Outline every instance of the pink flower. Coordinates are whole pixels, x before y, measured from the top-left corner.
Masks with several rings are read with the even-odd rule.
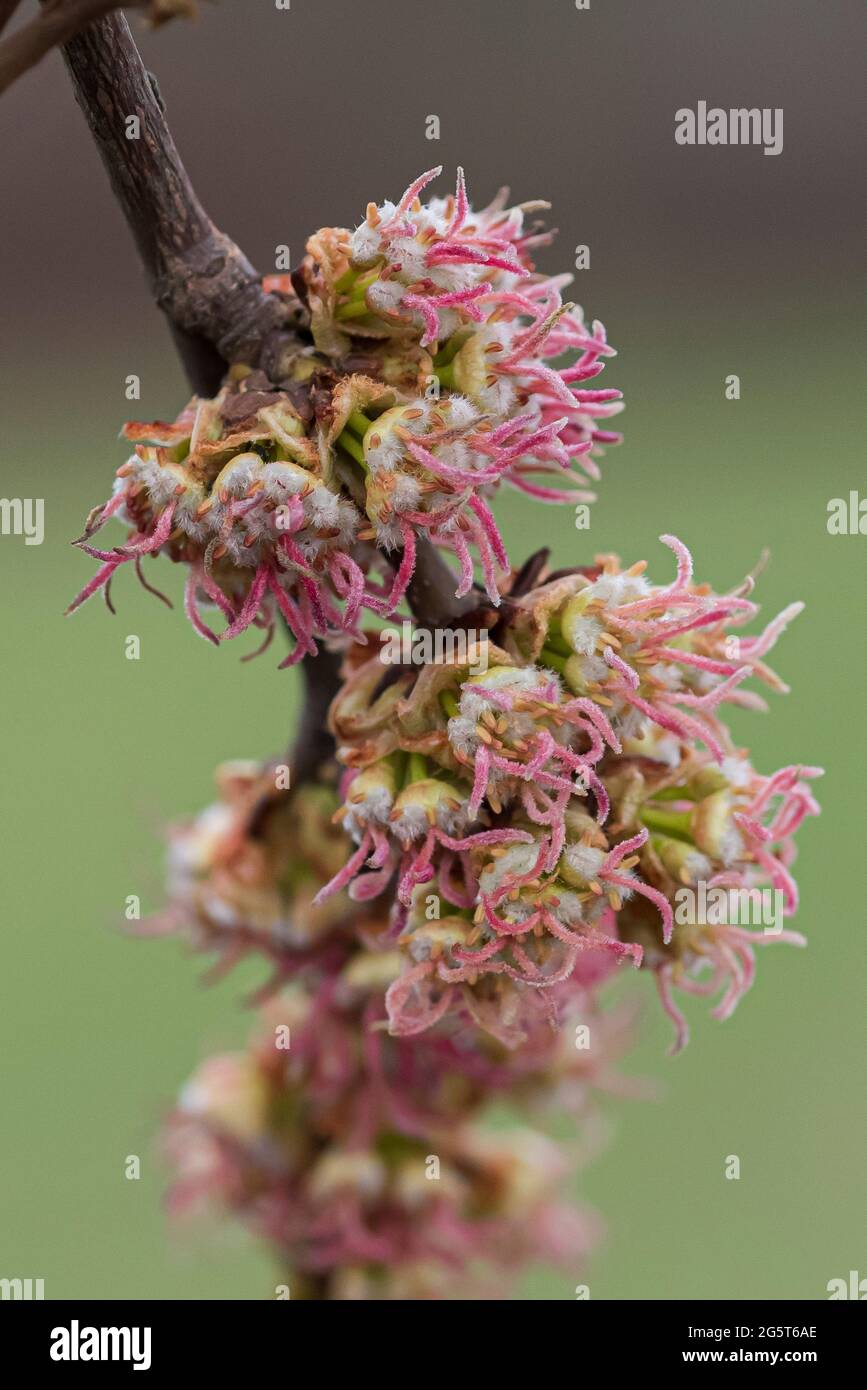
[[[616,557],[603,557],[595,570],[558,581],[521,600],[524,614],[516,622],[510,646],[559,672],[570,690],[595,702],[604,710],[621,739],[641,738],[652,725],[671,736],[672,746],[698,740],[719,760],[723,757],[724,735],[717,711],[725,703],[756,709],[766,708],[759,695],[741,689],[743,681],[755,675],[777,691],[787,688],[762,660],[787,625],[803,608],[803,603],[790,604],[759,636],[734,636],[731,632],[751,620],[759,609],[747,596],[754,586],[751,577],[731,593],[720,595],[692,580],[692,555],[678,538],[664,535],[661,539],[676,554],[678,571],[672,584],[652,585],[645,576],[645,561],[622,571]]]
[[[493,1296],[504,1296],[503,1275],[539,1259],[563,1261],[571,1268],[586,1256],[599,1231],[595,1217],[560,1205],[555,1190],[569,1168],[556,1146],[537,1131],[517,1130],[504,1143],[476,1127],[473,1117],[487,1097],[497,1066],[478,1053],[478,1076],[454,1074],[454,1053],[438,1039],[414,1044],[385,1037],[373,1027],[377,1015],[376,988],[391,957],[358,954],[337,980],[325,978],[308,988],[293,987],[267,1005],[247,1052],[209,1059],[186,1086],[169,1124],[167,1143],[177,1173],[169,1204],[178,1217],[215,1203],[230,1208],[270,1243],[282,1263],[292,1268],[292,1296],[452,1298],[485,1268]],[[550,1030],[522,1065],[528,1087],[551,1065],[562,1080],[572,1071],[585,1078],[587,1067],[563,1054]]]
[[[795,853],[794,835],[805,818],[820,812],[808,782],[821,775],[821,768],[792,766],[766,778],[753,771],[745,754],[725,759],[720,775],[707,768],[684,786],[662,785],[646,801],[640,818],[655,831],[652,848],[656,870],[675,874],[689,891],[669,886],[672,897],[679,898],[671,946],[652,958],[661,1000],[676,1029],[674,1052],[686,1044],[689,1028],[672,992],[676,989],[707,997],[720,996],[711,1016],[726,1020],[752,985],[755,973],[754,947],[779,942],[805,946],[803,935],[783,928],[783,921],[796,913],[799,893],[790,869]]]
[[[253,625],[264,633],[260,651],[270,644],[278,621],[284,622],[295,643],[283,666],[316,651],[316,638],[331,632],[354,632],[361,607],[386,612],[384,600],[367,587],[364,571],[349,552],[361,521],[354,503],[329,484],[319,466],[319,454],[289,393],[244,388],[249,376],[211,401],[192,401],[174,425],[129,425],[125,434],[137,443],[134,455],[119,469],[112,499],[92,513],[79,546],[102,566],[69,607],[70,613],[101,588],[107,593],[116,569],[132,561],[143,583],[141,559],[163,552],[188,566],[184,608],[195,631],[212,643],[234,638]],[[128,542],[107,551],[94,545],[91,538],[113,517],[132,529]],[[219,638],[199,611],[203,604],[218,610],[227,622]]]
[[[473,575],[472,546],[478,550],[488,595],[498,602],[497,570],[508,569],[503,544],[486,502],[501,481],[543,501],[592,502],[585,483],[600,476],[595,457],[602,445],[619,442],[620,436],[601,426],[620,409],[620,391],[585,388],[613,352],[598,321],[588,328],[575,304],[563,303],[561,292],[571,276],[548,278],[535,272],[530,252],[551,237],[525,226],[525,215],[547,205],[538,203],[506,209],[504,194],[478,213],[469,208],[461,170],[454,197],[421,203],[419,195],[440,169],[417,178],[397,204],[369,205],[365,221],[353,232],[330,228],[311,239],[305,270],[314,339],[335,364],[367,358],[369,371],[410,390],[413,374],[425,389],[378,418],[357,412],[336,442],[365,467],[368,512],[380,546],[411,548],[417,527],[458,556],[461,593],[468,591]],[[559,486],[565,471],[571,486]],[[559,475],[556,487],[544,475]]]
[[[461,172],[455,197],[422,205],[417,196],[438,170],[417,179],[396,205],[372,206],[357,232],[325,227],[312,238],[301,274],[310,320],[310,341],[281,360],[278,382],[238,364],[215,400],[192,400],[174,424],[129,425],[136,453],[119,469],[113,497],[92,512],[79,544],[101,567],[70,604],[70,613],[101,589],[110,607],[114,572],[131,562],[143,584],[142,558],[163,553],[189,566],[184,608],[195,631],[214,645],[256,626],[265,649],[282,623],[294,641],[285,666],[315,652],[317,639],[342,633],[358,640],[360,612],[393,613],[410,584],[421,535],[456,556],[458,595],[470,592],[478,562],[486,591],[495,605],[510,564],[489,502],[502,482],[544,501],[591,502],[599,447],[620,439],[603,425],[620,407],[618,391],[586,387],[612,353],[600,323],[587,327],[575,306],[561,300],[567,277],[548,278],[535,273],[530,253],[547,235],[525,225],[525,216],[542,203],[506,209],[503,197],[476,214],[469,208]],[[125,544],[101,550],[92,538],[113,517],[131,528]],[[217,634],[201,609],[217,609],[226,623]]]
[[[652,586],[638,564],[625,571],[610,557],[584,573],[568,574],[515,600],[488,649],[489,669],[471,674],[482,648],[408,672],[383,687],[380,660],[357,667],[331,709],[340,759],[347,767],[339,816],[357,846],[318,897],[346,889],[357,902],[372,902],[389,889],[396,892],[391,931],[406,954],[407,965],[386,996],[392,1032],[413,1037],[454,1014],[469,1015],[508,1047],[522,1042],[539,1013],[555,1022],[587,956],[647,965],[657,973],[666,1009],[676,1018],[672,986],[710,993],[726,987],[716,1016],[726,1016],[752,981],[748,938],[738,922],[676,923],[680,892],[701,883],[779,894],[781,915],[794,913],[793,836],[803,819],[819,810],[807,784],[819,769],[791,767],[769,779],[759,777],[734,746],[718,712],[724,703],[761,704],[740,685],[754,674],[777,689],[785,689],[763,658],[800,605],[792,604],[759,635],[731,638],[730,630],[756,615],[757,606],[740,591],[720,596],[692,581],[692,559],[679,540],[663,538],[677,556],[677,574],[667,586]],[[711,984],[695,974],[713,962]]]

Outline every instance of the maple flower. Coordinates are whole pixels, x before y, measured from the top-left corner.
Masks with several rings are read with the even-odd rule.
[[[195,949],[216,955],[207,977],[215,981],[249,955],[261,955],[272,964],[273,974],[253,997],[265,998],[293,975],[329,960],[339,964],[367,919],[342,893],[318,905],[314,900],[323,883],[338,871],[347,853],[345,837],[332,820],[338,798],[331,787],[310,783],[291,791],[278,787],[280,770],[266,764],[238,761],[221,765],[216,774],[219,800],[188,821],[174,826],[169,830],[168,906],[138,929],[141,935],[181,934]]]
[[[561,292],[572,276],[547,277],[536,273],[530,254],[535,247],[549,243],[553,234],[525,227],[525,215],[550,206],[539,201],[508,208],[506,189],[486,208],[474,212],[467,199],[463,170],[459,169],[455,196],[422,204],[419,195],[441,171],[440,166],[418,177],[397,204],[369,205],[365,221],[345,239],[342,249],[347,268],[334,284],[333,319],[347,335],[409,335],[434,353],[434,366],[441,386],[466,394],[481,411],[502,418],[515,413],[515,406],[533,395],[535,412],[567,411],[564,441],[579,455],[588,455],[596,444],[618,442],[619,436],[597,429],[594,421],[617,412],[620,392],[575,389],[602,371],[602,359],[614,354],[598,321],[589,330],[575,304],[563,304]],[[579,354],[572,367],[556,369],[548,364],[570,351]]]
[[[294,1298],[327,1286],[331,1298],[451,1297],[484,1267],[491,1296],[504,1296],[503,1276],[536,1259],[561,1260],[570,1265],[584,1257],[599,1233],[596,1218],[557,1202],[556,1187],[571,1166],[550,1139],[531,1129],[514,1130],[503,1142],[472,1123],[484,1089],[448,1084],[452,1060],[442,1048],[413,1045],[368,1031],[361,1050],[356,1040],[376,1014],[375,995],[389,957],[363,955],[352,960],[337,982],[328,977],[313,987],[294,986],[267,1005],[247,1051],[208,1059],[187,1085],[169,1122],[167,1144],[176,1172],[169,1205],[176,1216],[216,1205],[231,1209],[268,1240],[283,1265],[292,1271]]]
[[[539,272],[533,254],[553,238],[534,217],[547,203],[508,204],[507,189],[481,210],[471,208],[460,168],[453,196],[422,198],[437,169],[416,177],[397,202],[370,203],[358,228],[320,228],[293,274],[265,277],[264,293],[284,295],[292,331],[271,335],[253,366],[235,362],[214,399],[193,399],[174,422],[126,425],[134,451],[76,544],[100,565],[68,611],[101,591],[110,610],[113,576],[129,564],[147,590],[142,561],[161,554],[187,567],[183,606],[194,631],[214,645],[258,628],[263,652],[282,625],[291,637],[283,667],[315,656],[320,640],[345,656],[341,685],[327,716],[335,753],[284,789],[282,764],[232,763],[219,767],[217,802],[169,834],[169,906],[143,933],[179,932],[197,949],[216,953],[211,980],[252,954],[267,960],[272,973],[249,999],[262,1007],[246,1050],[205,1060],[184,1090],[168,1123],[175,1214],[215,1204],[234,1213],[268,1244],[292,1281],[292,1297],[392,1300],[504,1295],[503,1277],[536,1260],[582,1261],[598,1234],[595,1216],[562,1204],[557,1187],[573,1166],[541,1131],[520,1128],[500,1140],[485,1125],[488,1102],[563,1107],[592,1134],[596,1092],[624,1087],[613,1066],[629,1030],[628,1011],[606,1009],[603,988],[626,965],[651,975],[680,1049],[688,1038],[679,993],[711,999],[713,1017],[726,1019],[754,982],[756,945],[805,942],[788,924],[799,903],[793,870],[796,831],[820,810],[811,788],[822,769],[797,763],[760,775],[724,723],[725,707],[767,708],[748,680],[786,690],[764,659],[802,604],[792,603],[756,636],[740,631],[757,616],[753,576],[723,595],[695,579],[688,547],[666,533],[677,571],[662,585],[610,554],[545,579],[545,551],[513,571],[491,504],[504,486],[543,502],[590,503],[621,392],[594,384],[613,352],[602,324],[563,296],[572,277]],[[365,614],[386,619],[408,602],[414,613],[468,610],[491,628],[432,660],[368,654],[381,634],[364,627]],[[446,552],[458,598],[480,583],[492,603],[442,604],[430,547]],[[334,671],[329,659],[313,668],[307,731]],[[104,548],[94,540],[113,519],[128,529],[124,543]]]
[[[263,651],[281,619],[294,640],[285,666],[315,652],[317,639],[342,632],[358,639],[361,609],[387,615],[397,608],[413,575],[420,535],[456,556],[458,595],[469,592],[478,560],[488,595],[496,605],[509,559],[489,502],[502,482],[544,501],[591,502],[586,483],[599,477],[595,454],[620,437],[600,425],[620,408],[619,391],[584,387],[612,354],[601,323],[586,327],[581,312],[560,294],[569,278],[538,275],[530,255],[549,235],[525,226],[525,215],[544,203],[506,209],[503,196],[479,213],[470,212],[461,172],[455,197],[422,205],[417,195],[439,170],[416,180],[397,205],[372,206],[357,232],[325,227],[312,238],[297,277],[310,323],[308,342],[283,354],[276,383],[264,372],[236,363],[216,399],[191,401],[174,423],[129,424],[124,431],[136,451],[118,470],[113,496],[91,512],[79,544],[101,567],[70,604],[69,613],[101,590],[110,608],[112,576],[130,562],[147,589],[141,561],[162,552],[190,567],[184,595],[187,615],[198,634],[215,644],[255,626],[263,632]],[[131,530],[124,544],[102,549],[92,539],[113,517]],[[217,634],[201,608],[217,609],[227,625]],[[549,486],[551,473],[568,486]]]
[[[373,539],[387,551],[403,546],[406,583],[413,570],[417,534],[423,533],[435,544],[456,554],[461,578],[455,594],[466,594],[475,580],[471,545],[479,552],[487,593],[495,604],[500,603],[497,574],[509,570],[503,541],[486,499],[500,479],[512,477],[521,460],[551,458],[568,467],[569,455],[557,438],[557,423],[533,428],[533,417],[526,413],[495,428],[465,396],[453,395],[432,400],[422,396],[374,415],[354,409],[336,444],[356,459],[365,472],[365,513],[373,528]],[[395,603],[406,587],[403,582],[391,597]]]
[[[597,481],[600,448],[621,440],[604,422],[621,409],[620,391],[585,387],[614,353],[598,320],[588,328],[581,310],[561,297],[572,276],[548,277],[537,273],[530,255],[552,235],[525,224],[526,215],[548,206],[540,201],[508,208],[506,190],[480,212],[470,209],[461,169],[454,196],[421,202],[419,195],[441,171],[438,167],[416,178],[397,203],[369,204],[365,220],[355,231],[327,228],[311,239],[303,269],[315,343],[334,365],[362,363],[370,375],[408,387],[415,369],[419,392],[378,417],[355,411],[337,441],[366,471],[367,511],[380,545],[412,547],[417,528],[458,556],[461,594],[472,582],[471,544],[477,547],[489,596],[498,602],[497,569],[508,569],[502,539],[487,504],[501,481],[543,501],[592,502],[587,480]],[[544,475],[560,475],[557,487]],[[565,471],[571,486],[560,486]]]
[[[755,616],[751,579],[725,596],[692,582],[692,558],[679,540],[665,536],[678,561],[674,582],[652,586],[638,564],[623,572],[611,556],[512,600],[499,645],[487,643],[488,669],[476,670],[477,648],[384,681],[380,658],[356,665],[331,710],[339,760],[346,766],[337,814],[357,847],[317,898],[345,888],[356,901],[371,901],[396,883],[391,931],[406,954],[406,967],[387,993],[391,1031],[413,1037],[458,1011],[514,1046],[540,1011],[554,1022],[587,953],[654,969],[666,1010],[683,1026],[671,998],[672,982],[687,988],[711,958],[717,970],[694,991],[711,992],[731,976],[716,1015],[727,1016],[753,976],[744,963],[749,945],[739,924],[701,921],[675,932],[679,889],[698,882],[780,893],[786,917],[796,909],[796,888],[789,868],[796,825],[819,809],[806,784],[819,769],[790,769],[765,783],[736,749],[718,711],[725,702],[763,707],[763,701],[740,687],[751,675],[782,691],[786,689],[763,658],[802,604],[792,604],[758,636],[731,636],[730,630]],[[761,818],[769,798],[786,800],[769,825]],[[446,913],[427,911],[431,902],[448,904]]]
[[[724,740],[717,711],[725,703],[756,709],[767,708],[758,693],[741,689],[743,681],[754,675],[779,692],[788,688],[762,660],[789,623],[804,607],[793,602],[757,636],[734,636],[732,631],[752,619],[759,609],[748,596],[754,585],[751,577],[730,594],[718,595],[707,585],[694,584],[691,554],[676,537],[665,535],[660,538],[676,554],[677,572],[673,582],[658,587],[646,579],[644,560],[622,571],[616,556],[600,557],[590,572],[576,573],[537,590],[521,600],[522,611],[506,644],[522,659],[533,659],[559,672],[569,690],[588,698],[605,711],[620,739],[641,737],[651,724],[681,742],[699,741],[719,760],[724,756]]]
[[[804,936],[782,926],[798,909],[798,890],[791,868],[795,855],[794,835],[806,817],[820,814],[810,784],[823,770],[805,765],[788,766],[767,777],[755,772],[743,750],[729,751],[719,768],[693,750],[676,768],[661,766],[656,770],[641,758],[627,772],[620,770],[620,786],[615,794],[618,813],[633,818],[650,832],[639,855],[640,873],[672,906],[671,930],[661,944],[646,916],[646,905],[634,899],[622,909],[621,930],[645,944],[648,965],[654,972],[663,1006],[675,1025],[675,1052],[688,1040],[687,1022],[675,999],[674,989],[707,997],[720,996],[711,1013],[716,1019],[727,1019],[755,980],[754,947],[780,942],[805,946]]]
[[[556,863],[564,840],[564,813],[571,798],[594,790],[599,816],[605,818],[606,792],[593,767],[607,747],[620,748],[604,712],[590,700],[563,695],[559,676],[549,671],[517,666],[491,645],[495,664],[482,674],[471,674],[472,656],[433,664],[380,690],[383,668],[379,656],[358,667],[331,709],[341,760],[351,766],[340,789],[344,799],[340,817],[359,848],[320,894],[320,900],[346,886],[358,901],[381,893],[399,868],[398,899],[406,906],[415,887],[432,879],[443,865],[447,880],[456,859],[465,878],[471,873],[467,857],[478,849],[521,842],[534,844],[537,827],[544,827],[543,858],[549,867]],[[492,824],[512,801],[519,807],[522,824]]]
[[[184,608],[197,633],[212,643],[232,638],[254,625],[265,633],[260,651],[273,639],[277,619],[281,617],[294,639],[293,651],[281,664],[289,665],[316,651],[315,637],[334,631],[353,632],[362,606],[385,612],[384,600],[366,588],[365,573],[349,552],[362,520],[357,508],[322,465],[317,440],[305,434],[306,422],[291,392],[265,390],[258,376],[242,370],[215,400],[193,400],[174,424],[127,424],[125,436],[135,442],[135,452],[119,470],[112,498],[92,511],[78,546],[102,563],[100,570],[71,603],[69,613],[102,588],[107,593],[117,568],[132,561],[143,583],[141,559],[163,552],[188,566]],[[132,532],[126,543],[107,551],[92,544],[92,537],[112,518],[122,521]],[[203,604],[218,610],[227,621],[218,638],[199,611]]]

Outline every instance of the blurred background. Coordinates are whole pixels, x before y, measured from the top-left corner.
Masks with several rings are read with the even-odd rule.
[[[645,1007],[630,1071],[656,1083],[658,1099],[608,1102],[614,1141],[575,1184],[605,1217],[609,1233],[588,1274],[592,1298],[825,1298],[828,1279],[866,1270],[863,889],[865,537],[827,535],[827,501],[867,487],[863,462],[864,120],[862,59],[867,17],[860,0],[596,0],[583,12],[570,0],[438,0],[295,0],[285,13],[268,0],[222,0],[192,23],[141,37],[194,185],[211,214],[265,273],[284,242],[298,261],[307,235],[322,224],[356,225],[368,200],[398,195],[417,172],[441,161],[445,190],[462,162],[477,206],[508,182],[516,199],[548,197],[560,235],[543,268],[571,269],[577,244],[590,246],[590,268],[576,273],[575,298],[603,321],[620,353],[600,383],[626,391],[625,446],[609,451],[589,533],[574,531],[571,512],[502,497],[501,513],[514,560],[544,542],[563,565],[612,549],[667,581],[672,561],[656,537],[673,530],[693,548],[699,577],[721,588],[737,582],[767,545],[773,558],[758,587],[766,618],[797,597],[808,607],[774,653],[774,664],[794,688],[765,714],[740,715],[734,730],[764,772],[797,760],[825,765],[822,819],[803,827],[798,869],[807,952],[779,946],[759,953],[757,986],[725,1025],[693,1007],[690,1049],[667,1060],[668,1028],[644,976],[627,983]],[[115,618],[97,600],[67,622],[60,615],[93,566],[69,545],[125,455],[116,433],[127,416],[172,418],[187,396],[163,321],[150,304],[132,245],[55,53],[3,97],[0,459],[3,496],[45,498],[45,544],[0,536],[3,659],[2,834],[0,1276],[44,1278],[47,1298],[272,1298],[275,1279],[267,1257],[229,1226],[191,1240],[167,1229],[156,1131],[179,1086],[206,1053],[238,1044],[249,1025],[239,1001],[258,970],[203,990],[200,967],[177,944],[130,941],[119,932],[126,895],[139,894],[145,914],[162,905],[162,827],[210,799],[214,764],[229,757],[268,756],[288,740],[298,695],[294,673],[276,673],[273,655],[242,667],[237,649],[211,650],[124,574],[114,584]],[[675,145],[674,111],[698,104],[784,108],[784,151]],[[522,1298],[571,1298],[579,1277],[539,1270],[522,1288]],[[180,576],[161,563],[148,573],[177,598]],[[124,400],[127,374],[141,376],[141,402]],[[141,1181],[124,1178],[128,1154],[142,1157]],[[124,658],[126,635],[141,637],[141,660]],[[725,399],[725,377],[740,376],[741,400]],[[729,1154],[741,1157],[741,1180],[724,1179]],[[440,116],[441,140],[424,138],[430,114]]]

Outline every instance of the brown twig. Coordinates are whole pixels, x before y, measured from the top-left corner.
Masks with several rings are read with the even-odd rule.
[[[431,630],[463,625],[461,621],[478,614],[485,599],[477,587],[461,598],[454,596],[458,577],[427,538],[419,535],[417,542],[416,568],[407,590],[407,601],[419,626]]]
[[[331,651],[322,644],[315,657],[306,657],[301,665],[304,682],[304,699],[301,716],[289,757],[292,787],[297,787],[315,778],[320,771],[334,756],[334,739],[327,726],[327,716],[330,705],[340,686],[341,653]]]
[[[334,739],[327,726],[329,708],[341,685],[340,671],[343,656],[321,645],[315,657],[305,657],[301,664],[305,697],[299,726],[289,755],[293,788],[317,777],[318,772],[334,757]],[[495,620],[495,611],[485,612],[484,596],[477,589],[460,599],[455,597],[456,575],[426,538],[419,538],[416,569],[407,592],[407,599],[418,628],[439,629],[459,629],[466,626],[487,626]]]
[[[263,291],[258,275],[234,242],[216,228],[197,199],[172,138],[156,86],[145,69],[125,18],[114,13],[93,24],[68,42],[63,51],[76,96],[100,152],[114,192],[134,236],[157,304],[167,316],[192,386],[199,394],[214,395],[227,364],[242,360],[254,366],[276,357],[297,342],[295,333],[304,312],[298,303]],[[138,117],[138,138],[128,138],[128,117]]]
[[[90,23],[122,7],[145,10],[152,24],[161,23],[177,14],[195,15],[195,5],[188,0],[41,0],[41,8],[38,14],[0,45],[0,94],[20,76],[39,62],[51,50],[66,43]],[[0,31],[18,6],[21,0],[0,0]]]
[[[547,566],[550,556],[550,548],[544,547],[533,553],[523,564],[514,576],[509,591],[510,598],[516,599],[522,596],[536,586]]]

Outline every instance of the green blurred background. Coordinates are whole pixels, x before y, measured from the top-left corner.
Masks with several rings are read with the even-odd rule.
[[[861,278],[856,186],[864,129],[855,123],[853,54],[865,12],[853,4],[622,4],[580,14],[552,0],[507,16],[499,3],[463,8],[449,0],[416,26],[398,1],[300,3],[287,15],[225,3],[192,29],[176,26],[146,40],[182,151],[210,210],[265,270],[283,240],[300,256],[305,229],[358,218],[368,198],[394,194],[433,159],[464,164],[477,202],[508,178],[517,197],[550,196],[562,235],[545,268],[569,267],[577,242],[591,244],[591,270],[578,274],[577,295],[621,350],[603,378],[627,393],[626,445],[608,453],[589,533],[573,530],[571,513],[503,497],[500,509],[513,558],[547,543],[561,565],[610,549],[667,579],[672,559],[656,537],[673,530],[693,548],[699,577],[728,587],[772,549],[758,592],[766,618],[797,597],[808,607],[777,648],[773,663],[794,688],[765,714],[738,714],[734,730],[763,771],[797,759],[824,765],[822,818],[803,827],[798,869],[807,952],[776,946],[758,953],[758,983],[731,1020],[719,1025],[692,1007],[693,1041],[684,1055],[667,1060],[668,1028],[644,976],[623,983],[645,1006],[629,1072],[655,1082],[657,1099],[607,1102],[613,1141],[575,1185],[605,1216],[608,1238],[588,1271],[592,1298],[824,1298],[827,1280],[867,1266],[865,1247],[864,969],[862,900],[866,538],[827,535],[827,501],[863,487]],[[179,1085],[207,1053],[241,1042],[248,1024],[239,998],[260,973],[254,966],[213,990],[198,986],[201,965],[173,942],[133,942],[120,934],[125,896],[139,893],[145,913],[162,905],[162,827],[208,801],[218,760],[269,755],[289,738],[298,696],[295,674],[276,672],[273,654],[243,667],[234,648],[214,651],[124,574],[114,584],[115,618],[97,600],[67,622],[59,614],[92,569],[68,544],[125,454],[115,432],[126,415],[172,417],[185,389],[54,56],[4,100],[16,137],[4,152],[2,495],[46,498],[45,545],[0,537],[4,714],[0,1276],[45,1278],[47,1298],[257,1298],[274,1296],[271,1262],[234,1227],[187,1235],[169,1230],[160,1206],[165,1178],[154,1137]],[[786,107],[786,148],[775,160],[754,149],[674,150],[673,111],[696,101]],[[525,1298],[571,1298],[578,1277],[539,1271],[524,1286]],[[177,599],[180,576],[161,563],[148,573]],[[424,141],[424,115],[443,114],[440,145]],[[141,403],[124,401],[124,377],[141,375]],[[126,1155],[142,1156],[142,1180],[124,1178]],[[727,374],[741,376],[741,400],[724,399]],[[124,658],[126,635],[141,637],[141,661]],[[726,1155],[741,1157],[741,1180],[724,1179]]]

